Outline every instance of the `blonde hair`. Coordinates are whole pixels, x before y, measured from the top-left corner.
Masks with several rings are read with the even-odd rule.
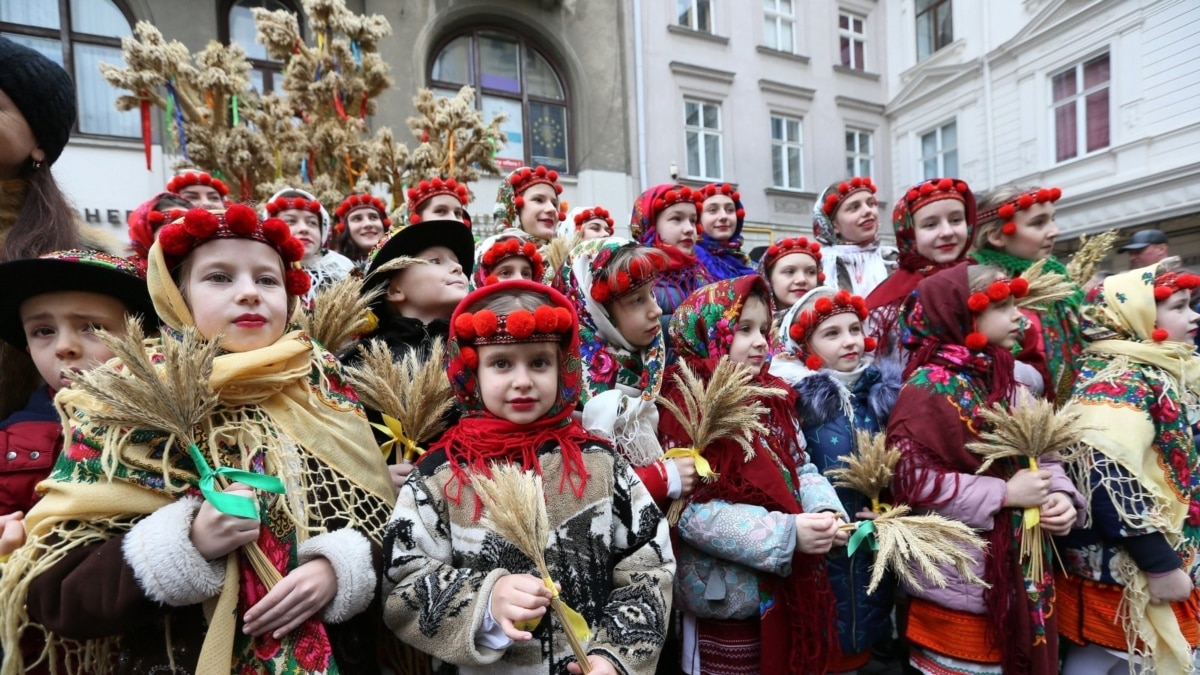
[[[661,263],[667,262],[667,255],[659,249],[641,246],[626,245],[618,248],[604,266],[599,270],[596,276],[606,279],[612,278],[621,272],[630,273],[632,265],[636,260],[645,259],[652,262],[655,258]]]
[[[970,265],[967,270],[969,293],[985,292],[990,285],[996,281],[1007,277],[1004,271],[997,267],[992,265]]]
[[[518,309],[524,309],[532,312],[541,306],[550,304],[550,299],[548,295],[534,291],[522,290],[516,290],[509,292],[496,292],[470,306],[467,311],[473,313],[483,310],[490,310],[498,315],[505,315]]]
[[[1005,203],[1013,200],[1023,194],[1035,191],[1036,187],[1016,185],[1011,183],[996,187],[982,194],[979,198],[977,204],[977,213],[982,213],[996,208]],[[972,243],[973,250],[1002,250],[991,244],[988,238],[991,233],[999,231],[1005,221],[997,216],[984,220],[977,220],[974,239]]]

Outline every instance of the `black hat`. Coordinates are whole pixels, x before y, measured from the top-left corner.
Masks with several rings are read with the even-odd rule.
[[[0,287],[7,289],[0,297],[0,340],[22,350],[27,343],[19,309],[26,300],[38,295],[57,292],[78,291],[101,294],[121,300],[130,314],[140,315],[144,328],[151,332],[157,325],[157,315],[144,277],[137,266],[129,260],[93,250],[79,249],[49,253],[39,258],[20,259],[0,264]]]
[[[69,139],[76,117],[76,92],[71,78],[63,68],[39,52],[0,36],[0,90],[10,98],[28,123],[39,146],[45,152],[47,164],[53,164],[61,154]]]
[[[1168,243],[1168,239],[1162,231],[1155,229],[1145,229],[1134,233],[1129,242],[1118,250],[1123,252],[1143,249],[1151,245]]]
[[[424,250],[434,246],[444,246],[454,253],[463,269],[464,274],[469,278],[473,270],[475,242],[470,228],[458,220],[430,220],[396,228],[380,241],[372,252],[363,291],[367,292],[387,282],[389,275],[372,278],[371,274],[385,263],[403,256],[414,256]],[[372,309],[378,309],[383,301],[382,297],[372,304]]]

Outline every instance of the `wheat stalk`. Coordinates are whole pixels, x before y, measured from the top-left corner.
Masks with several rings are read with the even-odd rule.
[[[745,365],[732,362],[727,355],[720,359],[707,384],[681,361],[673,378],[683,400],[683,408],[661,394],[658,399],[659,404],[676,418],[696,451],[702,455],[705,448],[720,440],[733,440],[744,450],[744,461],[749,462],[754,456],[753,438],[755,434],[769,433],[761,418],[769,411],[755,399],[784,396],[785,392],[775,388],[753,385],[754,370]],[[667,515],[670,523],[677,523],[684,502],[678,498],[671,505]],[[719,476],[713,473],[708,480],[716,480]]]
[[[1081,287],[1091,280],[1099,263],[1106,257],[1118,238],[1117,230],[1113,229],[1090,237],[1085,235],[1080,237],[1081,246],[1071,257],[1067,265],[1068,276],[1072,282]]]
[[[73,387],[89,395],[101,404],[88,412],[92,422],[97,426],[133,430],[150,429],[166,433],[176,442],[186,447],[197,446],[194,429],[216,411],[220,403],[210,384],[214,360],[219,352],[220,337],[206,341],[192,325],[183,327],[177,340],[169,337],[162,340],[162,364],[152,363],[140,321],[127,316],[124,336],[100,330],[96,335],[119,359],[85,372],[71,373]],[[253,568],[269,590],[282,579],[279,572],[255,542],[243,547]],[[221,487],[228,486],[218,477]]]
[[[856,452],[838,458],[845,466],[827,470],[826,475],[836,486],[853,489],[867,496],[871,501],[873,511],[879,513],[881,509],[880,496],[890,486],[895,467],[901,456],[900,450],[887,448],[884,434],[875,434],[862,430],[856,430]]]
[[[535,564],[539,574],[553,594],[551,607],[562,626],[577,660],[584,673],[590,672],[587,653],[579,637],[571,626],[567,607],[560,597],[551,579],[544,552],[549,540],[549,525],[541,476],[531,471],[526,472],[510,464],[493,464],[490,469],[490,478],[477,474],[472,477],[471,484],[484,506],[479,523],[515,546]]]
[[[372,318],[368,313],[372,304],[384,293],[384,287],[376,287],[364,292],[364,281],[356,276],[349,276],[321,289],[314,298],[312,311],[300,313],[299,322],[304,332],[334,354],[340,354],[352,348],[357,341],[357,336],[370,332]]]
[[[1048,259],[1041,259],[1029,267],[1021,276],[1029,285],[1028,292],[1024,297],[1016,299],[1016,306],[1042,312],[1055,302],[1068,298],[1075,294],[1078,288],[1069,278],[1057,273],[1045,271],[1045,266]]]
[[[976,553],[982,552],[987,545],[968,525],[936,514],[910,515],[910,506],[898,505],[878,516],[874,521],[862,521],[841,526],[850,531],[871,522],[878,546],[867,591],[869,595],[876,591],[887,569],[892,569],[904,584],[912,588],[922,587],[926,582],[945,589],[949,581],[941,568],[951,566],[969,583],[987,586],[985,582],[975,574],[972,568]],[[924,578],[924,583],[914,571],[919,570]]]
[[[556,237],[546,245],[542,247],[541,254],[543,258],[545,269],[550,278],[556,277],[558,272],[567,260],[572,247],[575,237]]]

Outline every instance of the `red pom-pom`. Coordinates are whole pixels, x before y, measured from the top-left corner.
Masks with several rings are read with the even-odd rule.
[[[735,210],[735,215],[738,220],[744,220],[745,216],[745,211],[742,207]]]
[[[591,297],[597,302],[603,304],[608,302],[611,298],[610,290],[606,282],[595,282],[592,286],[590,292]]]
[[[189,235],[202,240],[210,238],[217,230],[219,226],[218,218],[212,213],[204,209],[198,208],[192,208],[185,213],[184,220],[184,229]]]
[[[563,307],[556,307],[554,310],[556,318],[556,328],[555,332],[560,333],[565,333],[569,331],[574,322],[574,319],[571,311]]]
[[[1166,300],[1174,294],[1174,289],[1167,287],[1160,286],[1153,289],[1154,297],[1157,302],[1161,302]]]
[[[540,165],[535,168],[534,172],[537,176],[541,177],[545,177],[547,174],[547,169],[543,166]]]
[[[841,289],[836,292],[834,296],[834,302],[840,305],[845,305],[851,303],[852,294],[846,289]]]
[[[770,245],[767,250],[767,257],[774,257],[778,255],[780,250],[779,246],[775,245]],[[788,242],[785,240],[784,245]]]
[[[1014,296],[1018,298],[1023,298],[1028,294],[1029,288],[1029,282],[1023,278],[1019,277],[1010,281],[1010,288]]]
[[[1002,234],[1006,236],[1012,236],[1016,234],[1017,228],[1015,222],[1011,221],[1004,223],[1001,228]]]
[[[977,332],[972,332],[967,335],[964,342],[966,347],[972,351],[980,351],[986,348],[988,344],[988,339],[984,334]]]
[[[938,190],[946,191],[952,189],[953,185],[953,180],[949,178],[943,178],[938,181],[937,186]]]
[[[485,277],[483,285],[486,286],[492,285],[497,283],[501,280],[494,274],[489,274]]]
[[[1061,198],[1062,194],[1062,190],[1058,187],[1050,188],[1050,201],[1056,201]]]
[[[162,225],[166,219],[164,215],[161,211],[152,210],[147,215],[146,222],[152,227],[156,227]]]
[[[864,338],[864,350],[867,352],[873,352],[877,347],[877,342],[876,338],[867,336],[869,337]]]
[[[163,251],[168,255],[176,257],[184,256],[191,250],[194,240],[181,225],[170,225],[163,228],[158,236],[158,241]]]
[[[926,182],[920,186],[919,190],[920,196],[926,196],[932,193],[935,189],[935,185],[931,182]]]
[[[821,369],[824,365],[823,359],[816,355],[811,355],[805,359],[805,366],[811,371],[816,371]]]
[[[1045,203],[1051,201],[1051,191],[1046,188],[1042,188],[1037,190],[1035,198],[1038,203]]]
[[[226,223],[230,230],[238,234],[244,235],[253,232],[258,223],[258,218],[252,208],[243,204],[234,204],[227,209],[225,215]]]
[[[1159,328],[1157,328],[1152,331],[1151,335],[1151,339],[1155,342],[1161,342],[1165,341],[1169,338],[1169,334],[1167,330]]]
[[[629,274],[622,270],[617,273],[611,283],[613,289],[618,294],[626,292],[631,286],[632,280]]]
[[[851,179],[850,182],[851,187],[855,188],[862,187],[864,183],[862,178],[856,176]]]
[[[286,240],[280,247],[280,253],[285,263],[291,263],[298,262],[303,259],[305,252],[305,247],[299,240],[292,238]]]
[[[283,220],[276,218],[269,218],[262,222],[263,235],[271,242],[276,245],[280,245],[284,242],[291,238],[291,234],[290,227]]]
[[[409,188],[407,191],[407,197],[409,201],[416,200],[420,193],[416,188]]]
[[[826,281],[826,275],[824,272],[820,272],[819,274],[818,272],[818,283],[823,285]]]
[[[1029,209],[1034,203],[1034,196],[1027,193],[1020,196],[1017,200],[1017,208],[1021,210]]]
[[[546,305],[538,307],[534,312],[533,317],[535,321],[536,329],[538,333],[550,333],[554,332],[557,324],[557,319],[553,307]]]
[[[851,185],[847,182],[841,182],[837,187],[837,192],[844,195],[849,192]]]
[[[989,299],[995,302],[999,302],[1004,300],[1009,297],[1011,291],[1008,283],[1001,281],[997,281],[990,284],[987,290],[987,295]]]
[[[494,335],[498,327],[498,319],[494,312],[490,310],[485,309],[477,312],[473,315],[473,321],[476,337],[489,338]]]
[[[311,289],[311,279],[309,275],[306,271],[299,269],[289,269],[286,273],[285,289],[289,296],[303,296]]]
[[[803,341],[804,335],[804,331],[802,327],[799,323],[793,323],[789,329],[789,334],[792,339],[798,343]]]
[[[968,299],[968,307],[972,312],[977,314],[983,312],[987,308],[990,303],[990,301],[987,295],[983,293],[972,293]]]
[[[523,309],[516,309],[508,314],[506,320],[507,331],[515,338],[519,340],[526,339],[532,335],[536,326],[533,314],[527,310]]]
[[[409,219],[410,225],[414,225],[420,223],[423,219],[418,215],[411,215]]]
[[[527,257],[532,258],[538,255],[537,245],[530,241],[528,241],[521,247],[522,253]]]
[[[969,189],[966,183],[960,182],[955,182],[955,190],[961,194],[965,194]]]
[[[911,188],[906,194],[906,200],[910,202],[915,201],[920,195],[919,191],[915,188]]]
[[[1014,217],[1016,212],[1016,209],[1014,205],[1010,203],[1006,203],[998,209],[998,216],[1002,219],[1008,220]]]
[[[465,366],[470,369],[473,370],[477,369],[479,361],[478,352],[472,347],[462,347],[459,351],[460,358]]]
[[[833,301],[828,297],[821,297],[816,300],[814,304],[814,309],[820,314],[824,314],[830,312],[833,308]]]
[[[461,340],[473,341],[476,336],[472,313],[464,313],[459,315],[455,319],[454,326],[456,337]]]

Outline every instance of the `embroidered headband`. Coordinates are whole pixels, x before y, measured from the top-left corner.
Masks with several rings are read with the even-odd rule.
[[[910,213],[914,213],[924,206],[937,201],[952,199],[966,203],[965,195],[969,192],[969,187],[965,182],[949,178],[938,178],[925,181],[909,189],[906,195],[906,199]]]
[[[599,206],[590,209],[586,209],[574,217],[575,229],[580,230],[584,224],[592,220],[603,220],[607,225],[608,231],[611,235],[614,231],[614,222],[608,210]]]
[[[361,207],[370,207],[378,211],[385,231],[392,225],[383,201],[373,195],[365,193],[355,193],[347,196],[335,210],[335,217],[338,222],[334,229],[339,233],[345,230],[345,220],[351,212]]]
[[[490,309],[483,309],[473,313],[462,313],[455,318],[454,325],[456,336],[460,344],[469,343],[474,346],[462,346],[459,354],[471,369],[478,368],[478,355],[474,347],[501,344],[557,342],[571,335],[573,328],[573,316],[567,308],[545,304],[532,311],[522,308],[513,310],[506,315],[498,315]]]
[[[421,180],[417,186],[407,190],[407,207],[410,224],[417,224],[421,219],[417,212],[423,203],[438,195],[449,195],[454,197],[465,207],[469,200],[469,193],[465,184],[460,184],[454,179],[444,180],[438,176],[428,180]]]
[[[826,216],[832,218],[843,201],[853,194],[865,190],[875,194],[878,188],[869,177],[861,177],[855,176],[848,181],[844,181],[838,184],[837,189],[826,196],[822,209]]]
[[[188,171],[171,178],[166,187],[166,191],[170,193],[177,194],[184,189],[192,185],[202,185],[214,188],[223,198],[228,196],[229,190],[225,183],[222,180],[214,178],[207,172]]]
[[[485,276],[484,286],[500,281],[490,271],[509,258],[518,257],[526,258],[530,262],[532,269],[532,279],[541,280],[544,276],[544,261],[534,242],[525,240],[516,236],[502,238],[493,243],[481,256],[482,264],[490,272]]]
[[[1025,297],[1029,290],[1029,284],[1027,280],[1019,277],[1011,280],[1005,279],[992,282],[985,291],[972,293],[967,300],[968,307],[973,315],[978,315],[984,312],[993,303],[1003,302],[1011,296],[1017,298]],[[987,336],[973,329],[965,338],[965,346],[972,351],[981,351],[989,344]],[[974,325],[974,316],[971,319]]]
[[[714,196],[723,195],[729,197],[736,204],[740,204],[740,192],[735,190],[732,185],[725,183],[720,184],[710,184],[705,186],[699,191],[701,195],[700,202],[701,203]],[[737,219],[742,220],[745,216],[745,212],[744,208],[739,207],[735,210]]]
[[[820,244],[814,240],[810,240],[805,237],[797,237],[795,238],[786,238],[769,246],[762,260],[762,270],[769,270],[777,262],[785,256],[795,253],[805,254],[813,258],[819,266],[822,257]],[[818,271],[818,283],[825,284],[825,273]]]
[[[1016,233],[1016,225],[1013,219],[1018,211],[1030,209],[1035,204],[1056,202],[1062,195],[1061,189],[1057,187],[1042,188],[1022,194],[1015,198],[980,213],[977,221],[981,223],[996,219],[1003,221],[1001,232],[1005,235],[1010,236]]]
[[[868,312],[865,301],[862,297],[851,294],[847,289],[837,290],[832,296],[826,296],[816,299],[811,308],[801,311],[788,330],[790,337],[798,344],[807,349],[809,339],[822,323],[837,314],[852,313],[861,321],[866,320]],[[815,371],[824,366],[823,358],[811,353],[805,360],[807,369]],[[864,350],[868,352],[874,351],[877,345],[876,339],[868,336],[864,340]]]
[[[628,272],[621,270],[612,275],[604,275],[603,279],[599,273],[594,277],[590,292],[591,297],[597,302],[604,304],[633,292],[640,287],[654,280],[667,266],[667,260],[663,257],[655,255],[651,255],[636,258],[630,262]]]
[[[1169,272],[1155,277],[1153,293],[1156,303],[1165,301],[1175,293],[1181,291],[1191,291],[1200,286],[1200,276],[1189,273]],[[1151,339],[1155,342],[1163,342],[1169,338],[1169,334],[1165,329],[1155,328],[1151,334]]]
[[[698,208],[703,201],[702,191],[696,190],[692,190],[690,187],[684,186],[666,191],[662,196],[655,199],[653,205],[654,213],[661,214],[664,210],[677,203],[690,203]]]

